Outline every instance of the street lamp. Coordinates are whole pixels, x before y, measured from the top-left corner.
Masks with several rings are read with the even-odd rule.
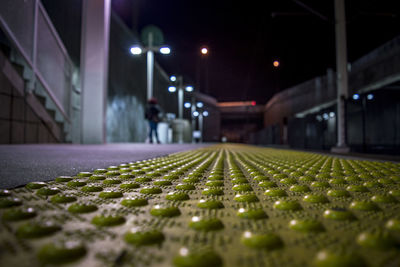
[[[134,55],[139,55],[145,52],[147,53],[147,99],[153,98],[153,87],[154,65],[154,53],[158,52],[162,54],[166,55],[171,53],[171,49],[163,44],[162,46],[163,40],[163,36],[161,30],[155,26],[149,25],[142,30],[142,42],[147,46],[143,47],[137,45],[130,48],[130,52]]]
[[[200,143],[202,143],[203,139],[203,117],[207,117],[209,115],[208,111],[205,110],[201,112],[196,111],[194,111],[198,113],[198,115],[194,117],[198,117],[199,128],[200,136]]]
[[[168,88],[169,92],[175,92],[177,88],[178,90],[178,117],[179,119],[183,119],[183,110],[184,102],[183,104],[184,96],[184,90],[188,92],[192,92],[194,89],[194,87],[190,85],[184,86],[183,83],[183,77],[181,76],[175,77],[177,76],[171,76],[170,79],[172,82],[176,82],[177,83],[177,87],[173,86],[171,86]],[[185,90],[184,88],[185,86]]]
[[[142,52],[142,48],[138,46],[133,46],[135,47],[131,47],[130,52],[134,55],[140,55]]]
[[[189,102],[185,102],[184,105],[184,107],[188,109],[189,108],[191,107],[191,103]]]
[[[208,82],[209,84],[208,77],[208,62],[209,52],[208,47],[204,46],[203,46],[201,47],[200,48],[200,55],[197,60],[196,69],[196,90],[206,93],[208,92]]]
[[[171,50],[169,47],[162,47],[159,49],[160,53],[161,53],[165,55],[166,55],[170,54]]]

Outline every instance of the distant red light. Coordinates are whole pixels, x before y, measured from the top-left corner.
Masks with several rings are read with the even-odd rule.
[[[280,64],[280,62],[276,60],[273,62],[273,66],[276,67],[278,67]]]
[[[256,101],[251,101],[251,105],[254,106],[256,105]]]

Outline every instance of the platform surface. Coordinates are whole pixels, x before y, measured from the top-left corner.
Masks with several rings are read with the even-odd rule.
[[[302,266],[400,266],[400,163],[390,162],[346,159],[313,153],[238,145],[216,145],[137,162],[124,157],[116,158],[119,162],[107,167],[87,170],[59,177],[46,183],[29,183],[24,187],[0,191],[0,266],[50,266],[62,264],[66,266]]]
[[[207,144],[168,144],[156,145],[137,143],[129,143],[125,144],[85,145],[63,144],[42,144],[20,145],[0,145],[0,188],[10,188],[26,184],[32,181],[45,181],[53,179],[60,175],[73,175],[81,171],[90,171],[96,168],[102,168],[123,162],[142,160],[167,155],[173,153],[197,148],[207,146]]]

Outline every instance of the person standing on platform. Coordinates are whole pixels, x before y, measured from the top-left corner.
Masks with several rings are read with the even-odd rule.
[[[158,135],[158,129],[157,131],[158,124],[161,120],[162,114],[161,109],[156,98],[152,98],[148,100],[148,101],[145,113],[145,118],[148,120],[149,124],[149,133],[148,135],[150,144],[151,143],[153,143],[153,132],[157,140],[155,141],[160,145],[160,141]]]

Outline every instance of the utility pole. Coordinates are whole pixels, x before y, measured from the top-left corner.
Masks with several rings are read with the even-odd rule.
[[[179,76],[178,79],[178,117],[179,119],[183,119],[183,103],[184,97],[183,80],[183,76]]]
[[[154,61],[154,53],[152,49],[153,49],[153,34],[151,31],[148,35],[148,46],[149,48],[147,52],[147,98],[148,100],[152,98],[153,96],[153,81]]]
[[[335,0],[335,23],[336,45],[336,63],[337,105],[337,120],[337,146],[331,149],[332,152],[341,153],[348,153],[350,149],[347,145],[346,140],[346,125],[345,102],[348,97],[348,83],[347,60],[347,51],[346,30],[345,7],[345,0]]]

